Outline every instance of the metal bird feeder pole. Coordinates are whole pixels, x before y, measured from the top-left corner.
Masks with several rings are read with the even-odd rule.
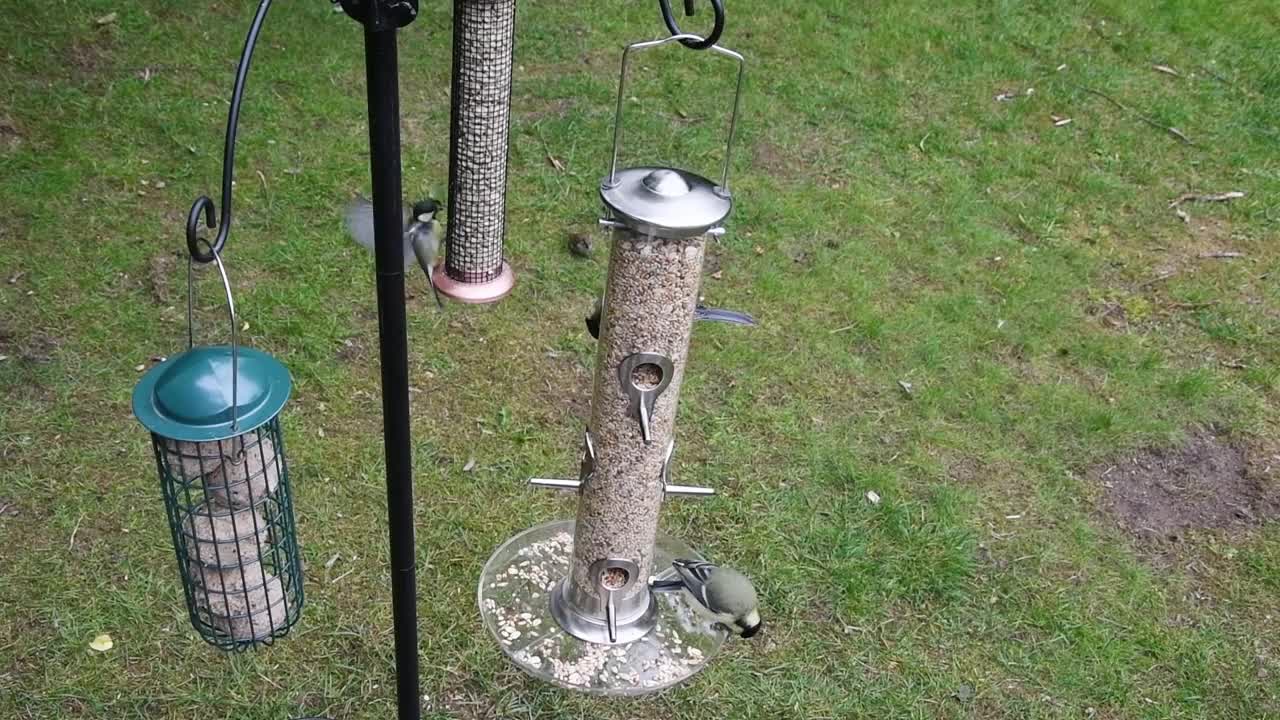
[[[612,229],[611,252],[596,365],[590,429],[586,431],[579,479],[533,479],[532,484],[581,492],[577,519],[535,527],[516,536],[496,552],[482,573],[479,595],[482,614],[504,650],[523,670],[570,688],[608,694],[645,694],[682,681],[700,669],[725,639],[722,629],[696,617],[684,594],[653,593],[648,581],[672,576],[671,561],[676,557],[698,559],[696,551],[657,529],[661,504],[667,495],[709,495],[711,490],[671,484],[675,421],[699,291],[706,238],[720,234],[732,207],[728,178],[744,65],[741,55],[712,44],[708,50],[737,60],[739,68],[723,173],[718,183],[684,170],[662,167],[617,168],[629,60],[634,52],[678,41],[693,47],[704,40],[696,35],[678,34],[662,40],[632,44],[623,53],[611,166],[599,189],[606,213],[600,223]]]
[[[496,302],[507,295],[514,286],[513,270],[503,257],[506,223],[506,193],[516,8],[516,0],[455,0],[453,10],[453,48],[449,187],[445,271],[435,274],[435,285],[442,294],[465,303],[479,304]]]
[[[411,451],[407,332],[404,267],[397,31],[417,17],[418,0],[341,0],[342,9],[364,26],[377,289],[386,472],[397,687],[398,719],[416,720],[420,717],[413,484]]]

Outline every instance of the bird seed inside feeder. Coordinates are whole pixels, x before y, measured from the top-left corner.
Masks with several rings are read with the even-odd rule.
[[[664,491],[663,474],[665,450],[672,436],[702,272],[705,243],[704,237],[673,239],[647,237],[620,228],[613,233],[593,393],[591,429],[597,455],[593,479],[583,488],[575,535],[575,553],[572,572],[574,586],[594,598],[602,595],[601,580],[588,571],[594,563],[607,558],[629,558],[637,564],[639,578],[648,577]],[[650,422],[651,442],[643,441],[640,419],[619,376],[619,368],[628,357],[641,352],[658,354],[670,359],[673,368],[670,379],[653,363],[638,364],[628,380],[642,390],[654,390],[665,380],[670,382],[654,401]],[[642,581],[623,591],[626,599],[646,589]]]
[[[189,557],[209,567],[230,568],[257,561],[269,531],[268,525],[263,513],[256,509],[231,510],[207,503],[202,503],[196,507],[182,524]]]
[[[263,588],[273,577],[260,562],[250,562],[240,566],[228,568],[218,568],[206,567],[197,563],[190,563],[190,574],[199,594],[207,591],[211,594],[223,594]]]
[[[618,590],[625,586],[629,580],[629,574],[624,568],[616,567],[608,567],[601,574],[600,582],[604,588],[611,590]]]
[[[201,442],[175,440],[166,438],[162,441],[165,452],[165,459],[173,473],[181,473],[181,479],[191,480],[205,476],[217,469],[224,460],[235,456],[243,450],[244,441],[243,436],[229,439]]]
[[[213,503],[236,508],[243,508],[258,504],[275,490],[280,480],[280,466],[273,441],[268,437],[264,437],[259,441],[249,439],[241,442],[241,451],[226,459],[205,478],[206,493]],[[252,433],[241,438],[257,438]]]
[[[277,627],[284,625],[286,621],[286,596],[280,579],[267,574],[267,583],[260,587],[224,593],[197,594],[196,601],[202,615],[217,629],[238,641],[257,639],[269,634]]]

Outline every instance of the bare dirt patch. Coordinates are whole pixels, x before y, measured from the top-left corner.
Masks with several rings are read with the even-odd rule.
[[[1088,474],[1103,490],[1102,507],[1115,522],[1132,535],[1146,541],[1173,543],[1180,542],[1189,531],[1241,531],[1269,520],[1280,519],[1280,487],[1271,473],[1272,465],[1252,456],[1246,446],[1208,431],[1197,430],[1182,445],[1168,448],[1147,448],[1090,468]]]
[[[178,256],[173,253],[164,253],[155,255],[149,258],[146,277],[149,290],[153,300],[159,305],[168,306],[174,304],[175,292],[174,283],[178,266]]]
[[[0,150],[5,151],[15,150],[22,142],[24,138],[24,134],[10,117],[5,115],[0,115]]]

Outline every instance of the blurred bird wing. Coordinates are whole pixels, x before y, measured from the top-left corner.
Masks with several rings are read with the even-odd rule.
[[[758,323],[751,315],[741,312],[717,308],[710,308],[698,305],[695,309],[695,320],[719,322],[747,326],[754,326]]]
[[[347,231],[355,242],[373,254],[375,250],[375,240],[373,206],[367,199],[357,197],[348,204],[344,213],[344,219]],[[404,251],[406,265],[414,261],[415,257],[410,243],[406,241]]]

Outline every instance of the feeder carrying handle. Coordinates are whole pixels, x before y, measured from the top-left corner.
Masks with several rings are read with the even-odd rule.
[[[231,414],[231,427],[234,431],[238,423],[238,331],[237,316],[229,279],[219,252],[202,237],[199,242],[204,245],[208,254],[216,264],[221,278],[225,295],[231,332],[232,374],[231,383],[232,391]],[[194,345],[193,317],[194,293],[194,264],[196,259],[194,253],[188,260],[188,291],[187,295],[188,347],[189,351]]]
[[[690,40],[701,42],[704,38],[690,34],[678,34],[662,39],[632,43],[624,49],[621,67],[615,116],[612,155],[608,183],[611,187],[617,183],[616,179],[624,106],[628,64],[632,50],[642,50],[663,45],[675,41],[685,42]],[[729,196],[729,176],[735,139],[745,72],[745,60],[742,55],[734,51],[713,44],[707,48],[715,53],[729,57],[737,61],[738,69],[732,112],[729,125],[722,176],[717,190],[725,196]]]
[[[189,255],[196,261],[204,264],[215,260],[218,253],[224,249],[232,222],[232,195],[235,152],[239,115],[245,84],[259,33],[271,4],[272,0],[261,0],[248,32],[238,66],[228,115],[223,157],[221,197],[221,224],[212,200],[206,195],[199,196],[190,208],[186,223],[186,238]],[[210,243],[199,236],[201,214],[208,229],[217,228],[216,238]],[[208,249],[201,249],[201,243]]]

